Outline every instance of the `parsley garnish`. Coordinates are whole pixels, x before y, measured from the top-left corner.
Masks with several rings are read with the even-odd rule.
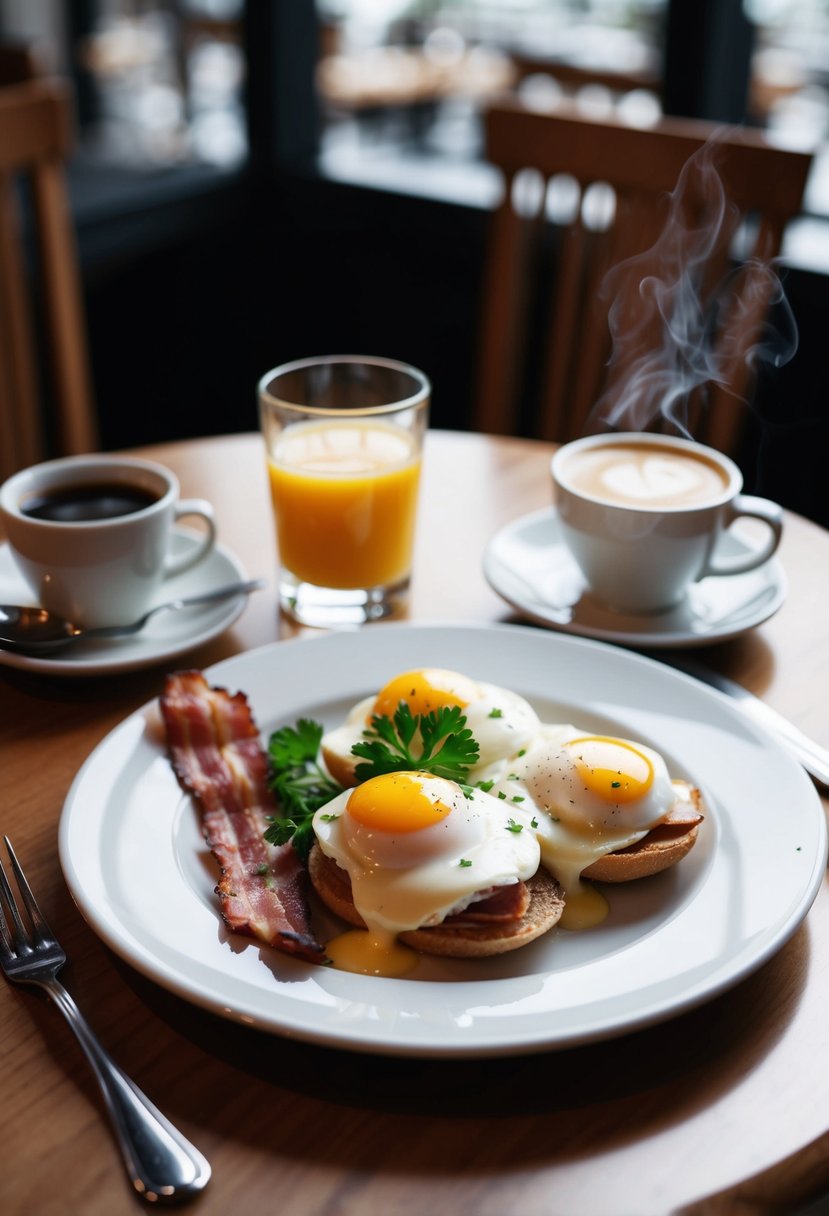
[[[293,728],[285,726],[271,735],[268,750],[271,766],[269,785],[276,795],[282,812],[280,817],[268,816],[270,824],[264,834],[267,841],[276,846],[291,840],[303,861],[307,857],[314,840],[312,821],[315,811],[341,792],[343,787],[331,779],[320,767],[317,758],[323,731],[322,725],[307,719],[300,719]]]
[[[523,829],[523,825],[516,822],[514,819],[510,818],[506,826],[506,830],[516,834],[520,833]]]
[[[370,727],[364,731],[364,741],[352,746],[352,754],[364,761],[355,770],[358,783],[385,773],[410,770],[425,772],[461,783],[479,757],[479,745],[468,728],[460,706],[443,707],[421,716],[414,716],[406,703],[401,701],[392,719],[378,715],[372,716]],[[418,755],[413,749],[414,739],[419,732],[421,749]]]
[[[490,780],[479,781],[477,784],[479,789],[483,792],[488,792],[491,790],[495,783],[494,779]]]
[[[459,867],[471,867],[472,861],[464,858],[459,861]]]
[[[488,717],[492,719],[498,719],[502,718],[503,714],[502,710],[499,708],[493,708],[489,713]]]
[[[611,788],[617,789],[616,788],[621,788],[621,782],[619,781],[615,781],[615,780],[611,782]]]
[[[365,741],[354,745],[351,753],[364,760],[355,769],[358,782],[386,773],[410,770],[426,772],[461,783],[478,759],[479,749],[459,706],[442,708],[422,716],[413,716],[407,704],[402,701],[392,718],[376,715],[363,733]],[[313,720],[300,719],[294,727],[284,727],[270,735],[268,750],[271,767],[268,784],[277,796],[281,815],[268,817],[270,826],[265,831],[265,839],[273,845],[282,845],[291,839],[302,860],[306,859],[314,840],[312,821],[315,812],[343,790],[319,765],[318,754],[324,727]],[[419,732],[421,754],[414,755],[413,744]],[[325,821],[330,822],[339,816],[326,814]],[[468,785],[463,792],[470,798],[472,791]]]

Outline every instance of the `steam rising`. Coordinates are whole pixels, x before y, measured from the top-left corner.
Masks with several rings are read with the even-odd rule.
[[[668,199],[667,220],[658,239],[650,249],[615,266],[604,279],[603,294],[612,300],[608,315],[613,348],[608,367],[608,386],[593,411],[591,429],[645,430],[661,417],[677,431],[690,438],[693,412],[705,402],[714,383],[736,396],[760,360],[782,367],[797,350],[797,327],[772,264],[752,256],[735,270],[727,261],[742,235],[738,210],[729,202],[714,162],[717,140],[705,145],[685,165],[673,194]],[[773,306],[780,329],[771,328],[766,317]]]

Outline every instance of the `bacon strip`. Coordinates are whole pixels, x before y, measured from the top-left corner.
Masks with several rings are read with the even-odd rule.
[[[307,874],[291,843],[276,847],[265,842],[266,816],[277,813],[276,803],[267,783],[268,765],[247,700],[242,692],[232,695],[222,688],[211,688],[200,672],[192,671],[168,675],[160,702],[173,767],[182,788],[195,799],[201,811],[204,836],[221,870],[217,888],[223,920],[231,932],[249,935],[284,952],[315,962],[326,962],[325,952],[314,936],[310,923]]]

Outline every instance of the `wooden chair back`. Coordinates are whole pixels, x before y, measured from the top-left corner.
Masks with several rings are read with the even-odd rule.
[[[62,82],[46,79],[30,79],[0,87],[0,478],[50,455],[73,454],[96,449],[97,439],[78,262],[65,184],[65,164],[71,137],[71,94]]]
[[[486,158],[504,171],[504,198],[493,217],[485,271],[478,385],[474,422],[476,429],[496,433],[529,433],[561,442],[603,428],[644,430],[654,425],[654,401],[689,410],[688,426],[695,437],[727,452],[736,446],[751,385],[750,351],[760,340],[778,280],[769,265],[779,252],[785,224],[799,213],[811,156],[770,146],[758,132],[742,128],[723,131],[694,120],[667,119],[648,129],[589,119],[567,107],[552,113],[532,112],[507,99],[485,112]],[[521,203],[517,193],[527,170],[535,171],[536,203]],[[688,315],[680,317],[671,276],[685,258],[681,279]],[[717,378],[711,382],[697,365],[703,340]],[[671,349],[665,335],[685,325],[686,350]],[[734,245],[741,238],[741,273],[734,273]],[[680,393],[676,372],[691,372]],[[654,305],[668,291],[660,312]]]
[[[19,44],[1,43],[0,48],[0,86],[22,83],[43,75],[44,71],[36,53],[32,47],[27,44]]]

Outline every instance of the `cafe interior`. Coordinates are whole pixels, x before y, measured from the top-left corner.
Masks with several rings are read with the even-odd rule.
[[[37,4],[6,2],[0,8],[0,38],[32,49],[36,71],[60,75],[70,87],[74,131],[65,166],[82,296],[94,425],[103,449],[249,429],[256,421],[255,383],[264,370],[289,358],[336,350],[379,352],[421,366],[434,384],[431,425],[439,428],[486,429],[556,438],[556,428],[539,420],[537,369],[554,340],[538,319],[521,371],[508,370],[517,399],[509,416],[487,416],[487,388],[489,268],[494,257],[492,215],[503,194],[503,166],[488,158],[484,112],[504,100],[541,112],[564,106],[586,121],[619,118],[641,130],[667,116],[769,133],[777,146],[812,156],[807,178],[775,258],[780,282],[746,395],[750,418],[737,452],[748,486],[824,523],[829,521],[821,464],[827,438],[824,326],[829,306],[827,87],[821,56],[827,35],[824,6],[720,0],[691,6],[659,0],[590,2],[334,2],[250,5],[234,2]],[[566,170],[554,176],[547,203],[554,220],[568,205]],[[538,171],[511,169],[514,195],[539,190]],[[555,257],[553,222],[540,257]]]
[[[208,559],[226,580],[263,576],[264,584],[192,639],[111,662],[91,651],[64,680],[59,657],[0,663],[0,743],[15,802],[6,830],[49,920],[68,949],[67,981],[112,1054],[185,1136],[167,1190],[126,1151],[127,1183],[105,1117],[122,1099],[99,1096],[59,1018],[27,992],[0,988],[9,1034],[6,1158],[0,1169],[3,1211],[129,1212],[167,1197],[206,1213],[253,1201],[288,1215],[439,1212],[457,1216],[715,1216],[829,1212],[829,1114],[825,872],[826,714],[829,487],[829,2],[816,0],[0,0],[0,482],[47,459],[135,451],[175,470],[184,496],[211,500],[223,548]],[[129,774],[107,732],[157,698],[170,671],[254,658],[257,647],[295,647],[273,677],[313,705],[295,649],[311,636],[327,675],[356,663],[392,623],[327,637],[278,611],[257,386],[271,367],[334,354],[378,356],[419,370],[432,386],[409,623],[435,622],[435,664],[454,668],[449,630],[498,630],[515,630],[518,668],[533,668],[529,640],[622,643],[606,655],[608,677],[632,699],[665,695],[666,736],[682,756],[682,719],[692,719],[690,754],[709,754],[716,730],[737,740],[723,768],[722,863],[710,845],[688,879],[646,878],[675,902],[668,953],[690,961],[637,999],[611,969],[662,931],[632,898],[597,953],[572,951],[550,984],[499,965],[492,1009],[482,959],[472,962],[459,997],[402,1000],[405,1011],[347,995],[307,996],[302,963],[254,965],[290,993],[272,1010],[244,971],[241,998],[162,947],[133,942],[132,887],[179,868],[188,888],[212,890],[211,860],[159,862],[133,828],[137,875],[111,903],[104,862],[117,830],[92,786],[126,792]],[[550,459],[557,445],[611,431],[681,436],[721,452],[738,466],[746,496],[779,504],[785,516],[778,554],[752,575],[750,602],[711,595],[695,619],[626,627],[593,607],[552,607],[519,562],[546,561],[540,526],[551,510]],[[742,740],[739,712],[631,664],[699,652],[715,676],[738,682],[784,717],[798,764],[775,742],[750,778],[744,772],[769,736]],[[728,824],[741,782],[778,793],[759,809],[764,844]],[[769,887],[771,859],[784,873],[766,925],[744,885]],[[101,893],[86,886],[83,853],[101,835]],[[630,718],[658,741],[661,728],[644,703]],[[572,999],[569,984],[590,962],[601,975]],[[723,937],[715,953],[692,967],[702,941]],[[251,701],[265,675],[247,664]],[[616,719],[598,692],[596,722]]]

